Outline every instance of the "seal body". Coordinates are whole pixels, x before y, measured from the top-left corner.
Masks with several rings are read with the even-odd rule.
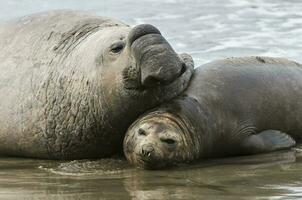
[[[174,163],[189,162],[203,158],[217,157],[268,152],[291,147],[301,139],[302,121],[302,65],[285,59],[262,57],[249,57],[245,58],[233,58],[212,62],[197,68],[188,88],[183,95],[143,115],[130,127],[124,141],[124,151],[129,161],[145,168],[164,168]]]
[[[68,11],[53,11],[44,13],[39,13],[6,23],[0,27],[0,95],[0,155],[25,156],[39,158],[66,159],[95,158],[109,156],[122,150],[122,141],[127,128],[140,114],[166,100],[170,99],[184,90],[191,76],[191,72],[186,64],[192,65],[192,59],[187,55],[178,56],[157,29],[151,25],[139,25],[133,28],[117,20],[97,16],[82,12]]]

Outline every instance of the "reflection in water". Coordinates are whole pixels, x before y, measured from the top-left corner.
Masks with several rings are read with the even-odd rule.
[[[123,159],[106,159],[95,161],[54,161],[11,158],[0,158],[0,199],[138,199],[249,199],[262,198],[267,199],[302,198],[302,168],[301,151],[294,150],[254,156],[213,160],[165,171],[147,171],[131,168]],[[209,61],[230,56],[264,55],[269,56],[280,56],[290,58],[302,62],[301,52],[302,46],[302,1],[296,0],[287,1],[261,0],[198,0],[142,0],[138,1],[124,0],[101,1],[97,0],[84,1],[80,0],[45,0],[37,2],[36,0],[0,0],[0,20],[5,20],[35,12],[52,9],[73,9],[93,11],[100,15],[114,17],[133,25],[140,23],[151,23],[158,27],[167,38],[177,52],[186,52],[191,53],[197,66]]]
[[[243,197],[249,199],[253,197],[277,199],[286,196],[297,196],[301,195],[302,171],[301,153],[294,150],[288,150],[288,151],[276,152],[268,154],[231,158],[204,161],[193,165],[183,166],[174,169],[159,171],[148,171],[132,168],[124,159],[106,159],[91,161],[87,160],[79,161],[59,161],[37,160],[14,158],[0,158],[0,197],[7,199],[128,199],[137,199],[141,200],[156,199],[198,199],[202,198],[217,199],[237,199]]]
[[[123,169],[124,170],[131,167],[128,162],[124,159],[117,158],[115,159],[102,159],[97,161],[83,160],[77,160],[66,162],[60,163],[57,167],[53,168],[43,168],[45,167],[41,166],[38,168],[43,169],[49,171],[56,174],[63,175],[71,175],[78,176],[87,175],[85,176],[92,175],[94,178],[96,174],[103,175],[105,175],[112,174],[112,175],[121,173]]]
[[[178,199],[192,199],[203,196],[208,193],[212,193],[216,196],[220,194],[227,193],[223,186],[217,185],[212,185],[197,181],[191,178],[191,176],[187,176],[192,173],[195,177],[200,174],[191,170],[186,173],[182,171],[157,172],[150,172],[142,171],[141,173],[137,173],[137,172],[132,175],[130,180],[126,179],[124,180],[124,184],[126,189],[129,193],[132,199],[139,200],[150,200],[155,198],[158,199],[171,199],[169,198]],[[169,173],[169,175],[166,174]]]
[[[300,188],[299,181],[293,188],[293,180],[297,180],[297,175],[302,172],[300,164],[295,162],[300,155],[293,151],[284,151],[261,155],[211,160],[191,166],[186,166],[167,171],[134,171],[129,179],[124,180],[125,187],[133,199],[168,199],[199,199],[202,197],[212,199],[237,199],[243,197],[249,199],[253,197],[276,197],[290,195],[290,190],[285,190],[286,187],[296,191]],[[301,172],[292,171],[293,167],[299,169]],[[283,184],[283,188],[279,187]]]

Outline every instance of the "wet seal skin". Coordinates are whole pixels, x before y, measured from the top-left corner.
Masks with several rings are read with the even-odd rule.
[[[22,156],[38,158],[63,159],[103,158],[122,151],[122,144],[125,132],[132,122],[144,112],[180,94],[187,86],[192,74],[193,64],[192,58],[186,54],[178,55],[161,34],[159,30],[153,26],[148,24],[139,25],[133,28],[119,21],[82,12],[72,11],[51,11],[27,16],[17,20],[6,23],[0,27],[0,94],[0,155]]]
[[[302,65],[286,59],[263,57],[245,57],[243,58],[230,58],[209,63],[199,67],[195,71],[189,86],[182,95],[146,113],[137,119],[129,128],[124,140],[124,152],[128,160],[134,165],[147,169],[164,169],[182,163],[188,163],[208,158],[255,154],[290,148],[302,139]]]

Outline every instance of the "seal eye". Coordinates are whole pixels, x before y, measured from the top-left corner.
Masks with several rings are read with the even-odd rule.
[[[146,136],[146,132],[142,129],[140,128],[138,131],[138,135],[142,136]]]
[[[176,141],[172,139],[160,139],[161,141],[170,145],[172,145],[176,143]]]
[[[124,42],[120,41],[116,43],[111,46],[110,49],[111,52],[116,54],[121,52],[123,50],[125,45],[124,46]]]

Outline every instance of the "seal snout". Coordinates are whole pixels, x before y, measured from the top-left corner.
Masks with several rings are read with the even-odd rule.
[[[140,81],[143,87],[155,87],[159,85],[167,85],[175,80],[182,74],[186,71],[186,66],[182,60],[166,40],[161,34],[159,30],[153,26],[148,24],[143,24],[135,27],[131,30],[128,36],[128,41],[130,49],[136,64],[140,70]]]
[[[140,24],[142,25],[135,26],[131,31],[129,34],[128,39],[128,41],[130,45],[131,46],[135,40],[145,35],[150,34],[161,34],[159,30],[155,27],[149,24]]]
[[[146,144],[142,146],[141,152],[141,156],[146,157],[144,158],[149,158],[154,151],[154,149],[150,144]]]

